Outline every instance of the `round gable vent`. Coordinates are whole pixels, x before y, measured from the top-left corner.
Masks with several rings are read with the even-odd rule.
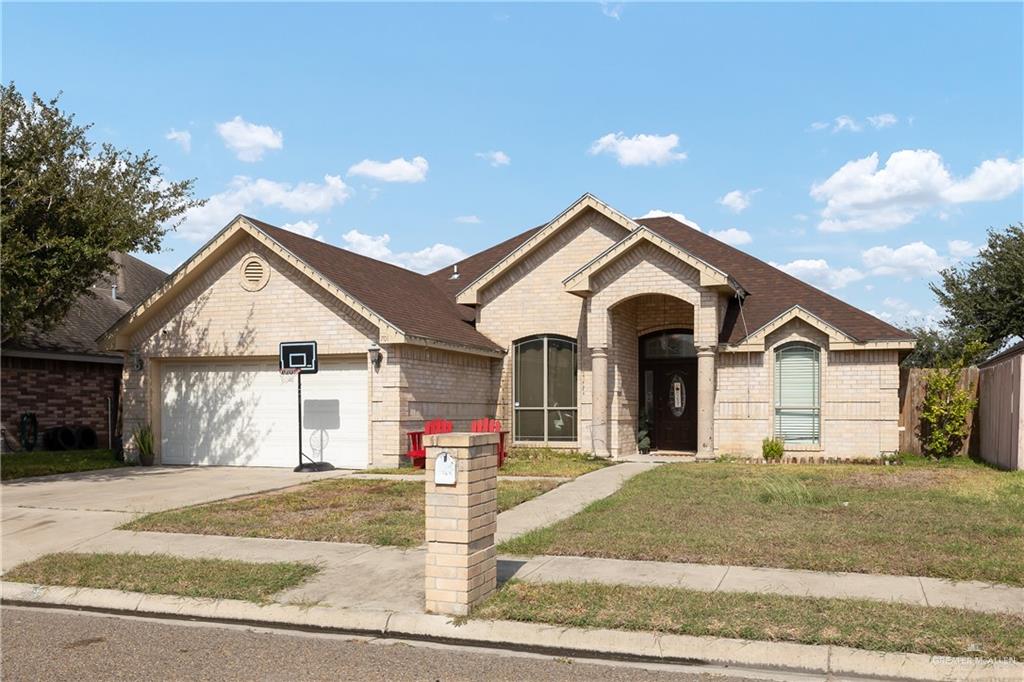
[[[265,287],[269,279],[270,271],[269,267],[264,259],[256,255],[250,255],[243,259],[240,268],[241,283],[243,288],[249,291],[257,291]]]

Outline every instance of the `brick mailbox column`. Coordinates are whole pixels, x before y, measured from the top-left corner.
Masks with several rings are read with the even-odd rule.
[[[496,493],[498,433],[451,433],[426,436],[426,526],[425,607],[428,612],[465,616],[474,605],[487,598],[496,588],[496,555],[494,541],[497,511]],[[435,483],[437,458],[445,452],[456,461],[455,485]]]

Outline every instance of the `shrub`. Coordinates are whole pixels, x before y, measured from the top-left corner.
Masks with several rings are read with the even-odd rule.
[[[139,463],[145,466],[152,466],[155,460],[155,452],[152,428],[149,424],[145,424],[137,429],[134,433],[134,439],[139,457]]]
[[[948,366],[932,370],[926,375],[925,394],[921,418],[922,424],[922,448],[927,456],[937,459],[955,456],[960,450],[967,435],[967,419],[977,405],[977,401],[967,389],[960,387],[959,382],[962,371],[966,364],[966,358],[971,356],[975,348],[975,341],[967,344],[962,357]]]
[[[645,411],[641,411],[638,422],[637,441],[638,450],[641,454],[645,454],[649,453],[651,446],[651,422]]]
[[[763,456],[766,461],[781,461],[784,450],[783,442],[777,438],[765,438],[762,442],[762,452]]]

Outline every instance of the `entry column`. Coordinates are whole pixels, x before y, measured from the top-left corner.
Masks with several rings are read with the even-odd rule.
[[[608,425],[609,403],[608,374],[608,356],[606,347],[594,347],[590,349],[592,377],[592,439],[595,456],[605,457],[609,456],[609,430]]]
[[[698,408],[697,425],[698,457],[705,458],[714,458],[714,427],[713,420],[715,393],[715,350],[710,346],[697,346],[697,404]]]
[[[430,612],[455,615],[467,615],[473,606],[485,599],[496,589],[496,556],[494,540],[497,512],[496,490],[498,433],[451,433],[427,436],[425,506],[427,551],[425,562],[425,609]]]

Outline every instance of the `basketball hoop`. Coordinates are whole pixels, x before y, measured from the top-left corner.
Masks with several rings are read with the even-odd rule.
[[[294,379],[300,372],[302,368],[294,367],[287,367],[285,368],[280,368],[279,371],[281,378],[281,383],[284,384],[292,383]]]

